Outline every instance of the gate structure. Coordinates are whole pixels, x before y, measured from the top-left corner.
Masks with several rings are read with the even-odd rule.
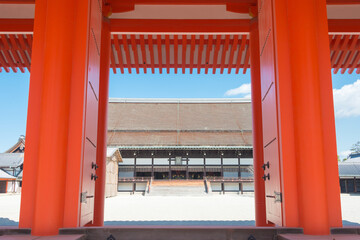
[[[0,0],[0,71],[12,72],[31,70],[27,130],[27,149],[25,155],[20,221],[20,228],[32,228],[32,235],[56,235],[60,227],[103,226],[106,149],[106,117],[107,111],[109,68],[114,72],[135,71],[169,73],[170,69],[180,70],[190,69],[190,73],[225,71],[237,74],[251,68],[253,114],[256,221],[257,226],[302,227],[305,234],[327,235],[332,227],[342,227],[331,76],[331,67],[336,72],[360,73],[360,6],[358,0],[181,0],[51,0]]]

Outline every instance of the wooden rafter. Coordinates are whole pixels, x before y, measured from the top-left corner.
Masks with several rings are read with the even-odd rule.
[[[166,67],[166,73],[170,73],[172,68],[176,74],[180,66],[183,73],[188,68],[192,74],[195,68],[199,74],[203,68],[207,74],[209,67],[214,74],[218,68],[221,74],[226,68],[229,74],[235,67],[235,73],[246,73],[250,67],[250,52],[248,34],[203,34],[197,35],[191,33],[182,35],[160,34],[113,34],[111,42],[110,67],[114,73],[120,72],[124,74],[124,69],[127,68],[129,73],[132,71],[139,73],[142,67],[145,73],[149,67],[153,74],[157,68],[162,74],[162,68]],[[32,34],[0,34],[0,71],[11,72],[31,70],[31,54]],[[335,73],[355,72],[360,73],[360,34],[350,34],[338,33],[340,34],[329,34],[329,44],[331,52],[331,65]]]

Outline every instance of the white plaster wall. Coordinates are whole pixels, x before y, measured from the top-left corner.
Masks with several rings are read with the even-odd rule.
[[[117,161],[112,161],[114,160],[107,159],[106,170],[106,178],[105,195],[106,199],[108,197],[112,197],[117,195],[118,181],[118,165]]]

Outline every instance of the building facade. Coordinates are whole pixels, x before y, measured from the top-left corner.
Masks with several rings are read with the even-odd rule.
[[[360,193],[360,153],[353,153],[355,154],[350,154],[348,158],[343,162],[339,162],[339,169],[340,187],[341,193]]]
[[[25,142],[25,136],[21,135],[19,138],[18,142],[15,144],[4,153],[0,153],[0,193],[17,193],[21,192],[22,182],[23,164],[24,160]]]
[[[123,99],[111,99],[109,105],[108,136],[108,147],[119,148],[123,160],[119,164],[119,191],[145,191],[148,180],[208,180],[211,184],[212,191],[253,191],[253,185],[251,102],[247,99]]]

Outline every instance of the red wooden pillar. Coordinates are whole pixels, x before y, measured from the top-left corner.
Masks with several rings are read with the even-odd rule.
[[[303,227],[305,234],[329,234],[330,227],[341,227],[340,190],[337,182],[338,176],[336,153],[336,143],[331,81],[330,50],[328,44],[328,32],[325,0],[306,0],[302,1],[282,0],[259,1],[259,22],[261,58],[261,77],[263,117],[264,146],[264,162],[269,161],[270,167],[264,172],[271,175],[265,182],[267,216],[267,220],[279,225],[290,227]]]
[[[27,153],[25,157],[23,194],[21,200],[20,227],[32,227],[32,235],[56,235],[60,227],[75,227],[82,226],[93,221],[94,197],[94,176],[97,172],[91,167],[96,161],[97,129],[100,55],[99,48],[101,41],[101,7],[96,0],[81,0],[77,1],[67,0],[41,1],[36,0],[36,8],[32,68],[27,132],[30,136],[27,140]]]
[[[266,217],[265,194],[265,186],[264,182],[262,178],[264,174],[262,167],[264,163],[263,158],[263,143],[262,120],[261,90],[260,67],[259,35],[258,26],[258,21],[257,17],[251,20],[250,33],[250,49],[251,71],[251,88],[252,110],[253,134],[253,151],[254,177],[255,207],[255,214],[256,226],[267,226]]]
[[[106,183],[106,163],[107,141],[107,115],[109,88],[109,79],[110,57],[111,37],[110,30],[110,26],[109,21],[103,20],[102,27],[102,31],[100,65],[100,73],[99,96],[98,132],[97,145],[97,164],[99,169],[97,171],[98,179],[95,185],[95,198],[94,219],[93,226],[103,226],[104,222],[105,189]]]
[[[21,194],[22,199],[20,209],[19,228],[31,228],[33,219],[35,199],[35,195],[37,170],[37,163],[39,147],[39,141],[40,137],[39,133],[40,123],[40,110],[42,87],[42,83],[43,75],[42,77],[44,58],[43,59],[44,51],[45,32],[46,20],[46,12],[47,0],[37,0],[36,2],[35,13],[36,17],[34,21],[34,28],[32,52],[31,60],[32,62],[30,80],[28,106],[27,120],[26,137],[26,149],[23,170],[23,178]]]

